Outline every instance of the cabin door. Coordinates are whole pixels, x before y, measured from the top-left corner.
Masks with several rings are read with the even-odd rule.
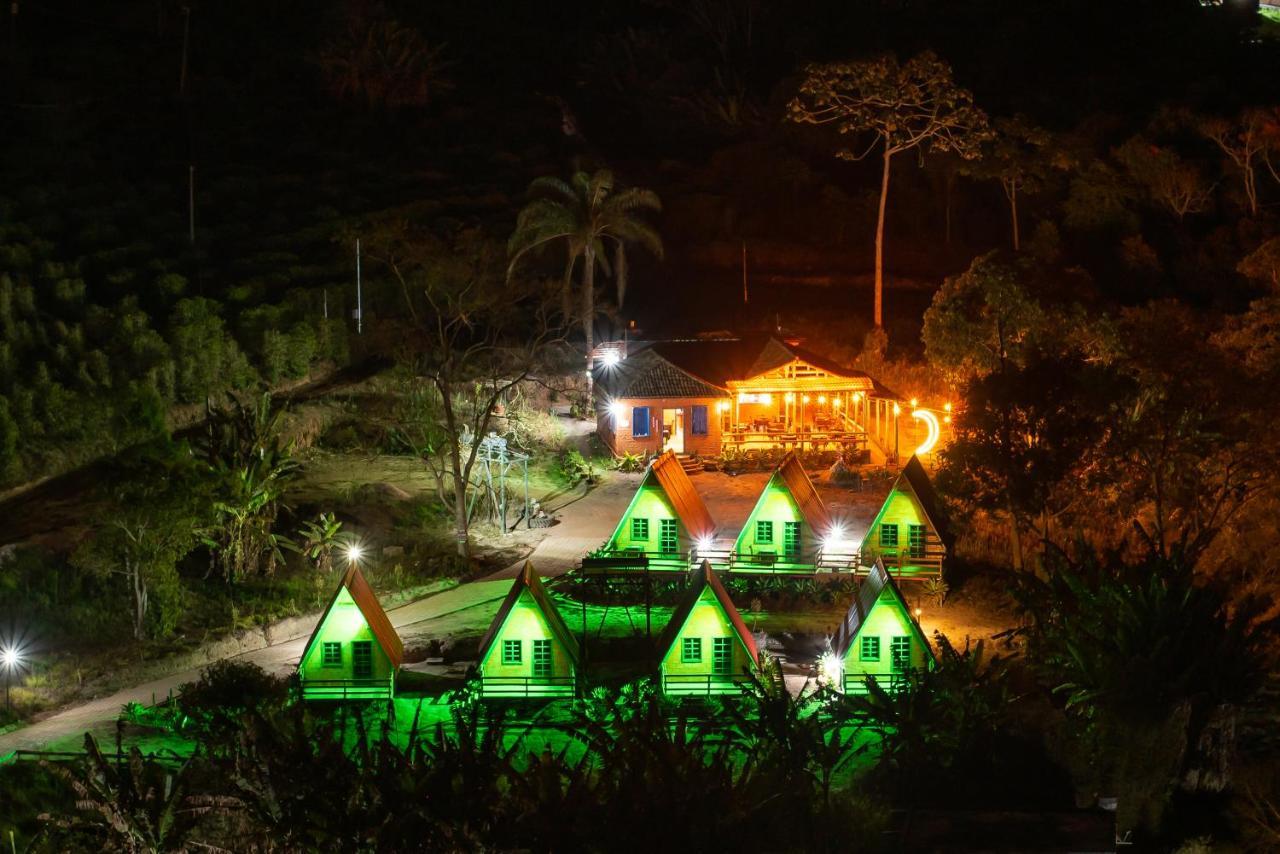
[[[663,435],[664,439],[663,450],[671,450],[677,453],[684,453],[685,448],[684,437],[684,412],[682,408],[663,410]]]

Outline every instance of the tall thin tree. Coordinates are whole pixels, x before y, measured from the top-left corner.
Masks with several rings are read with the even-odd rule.
[[[567,253],[563,287],[563,305],[568,316],[571,299],[572,275],[578,259],[582,259],[581,302],[581,319],[586,348],[586,368],[589,400],[592,392],[592,354],[594,349],[595,273],[597,264],[615,279],[617,308],[621,308],[625,299],[627,283],[626,245],[633,243],[641,245],[659,258],[664,254],[659,232],[643,217],[646,212],[661,210],[661,201],[654,191],[641,188],[618,189],[612,171],[599,170],[593,173],[578,170],[567,182],[551,176],[536,178],[529,187],[530,200],[521,211],[508,245],[510,277],[520,259],[528,252],[550,243],[564,241]],[[613,250],[612,266],[607,256],[610,246]]]

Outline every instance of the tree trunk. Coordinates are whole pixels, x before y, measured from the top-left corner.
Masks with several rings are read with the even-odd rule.
[[[1016,182],[1010,182],[1008,195],[1011,207],[1012,235],[1013,243],[1013,247],[1016,252],[1020,251],[1020,239],[1019,222],[1017,206],[1017,186]]]
[[[948,171],[945,178],[944,185],[944,206],[945,216],[944,239],[945,245],[950,246],[952,241],[952,196],[955,179],[955,172]]]
[[[145,615],[148,603],[148,599],[145,581],[142,576],[141,568],[137,563],[126,559],[126,568],[132,584],[132,596],[134,605],[133,626],[135,639],[142,640],[144,636]]]
[[[878,217],[875,248],[874,293],[874,324],[876,328],[883,328],[882,304],[883,300],[883,250],[887,195],[890,177],[890,166],[891,152],[886,148],[883,158],[883,167],[881,191],[879,202]]]
[[[576,259],[576,256],[570,251],[565,270],[561,293],[561,310],[567,326],[572,315],[572,274]]]
[[[589,244],[584,251],[583,296],[583,330],[585,339],[586,353],[587,404],[589,408],[594,408],[593,385],[593,362],[594,336],[593,332],[594,322],[594,250]]]
[[[1019,571],[1023,570],[1023,556],[1020,531],[1018,519],[1013,507],[1013,499],[1007,499],[1007,505],[1010,521],[1011,551],[1014,571]]]

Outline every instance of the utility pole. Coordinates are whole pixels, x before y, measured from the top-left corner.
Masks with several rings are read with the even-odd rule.
[[[190,28],[191,5],[183,5],[184,19],[184,24],[183,43],[179,87],[179,97],[185,97],[186,93],[188,70],[188,55]]]
[[[744,306],[749,303],[749,297],[747,273],[747,258],[746,253],[747,251],[745,239],[742,243],[742,275],[743,297]]]
[[[357,236],[356,243],[356,275],[357,297],[357,306],[355,314],[357,321],[357,331],[358,335],[362,335],[362,297],[361,264],[360,239]]]
[[[193,164],[189,164],[189,241],[193,247],[195,242],[194,207],[194,178],[195,168]]]
[[[322,292],[323,296],[323,317],[327,322],[328,318],[327,290],[327,289],[326,287]]]

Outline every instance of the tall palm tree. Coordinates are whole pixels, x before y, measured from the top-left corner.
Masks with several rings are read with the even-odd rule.
[[[509,276],[524,253],[552,242],[564,240],[567,251],[563,290],[566,317],[570,315],[572,277],[578,258],[582,258],[581,317],[586,345],[588,396],[592,393],[591,369],[594,344],[593,325],[595,313],[595,269],[597,264],[615,280],[617,305],[620,309],[625,298],[627,280],[626,245],[631,242],[641,245],[659,258],[663,255],[662,241],[655,228],[642,217],[645,211],[661,211],[661,201],[654,191],[641,188],[616,189],[613,173],[607,169],[593,172],[576,171],[568,182],[552,176],[536,178],[529,187],[530,200],[521,211],[508,246],[510,259]],[[612,265],[608,255],[608,248],[614,249]]]

